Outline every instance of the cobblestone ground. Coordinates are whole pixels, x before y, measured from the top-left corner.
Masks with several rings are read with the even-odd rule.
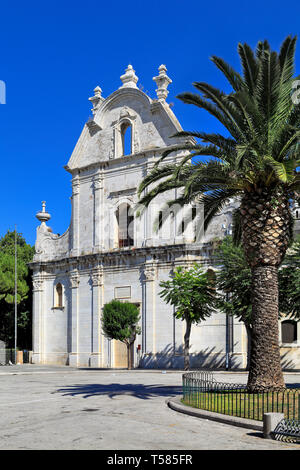
[[[181,371],[129,371],[82,369],[74,369],[66,367],[47,367],[32,365],[0,367],[1,394],[0,411],[0,449],[59,449],[154,450],[186,450],[190,449],[209,450],[217,449],[256,450],[300,449],[299,445],[282,443],[263,439],[260,433],[181,414],[169,409],[165,402],[168,397],[181,395]],[[217,373],[215,379],[243,383],[248,379],[245,373]],[[300,383],[300,374],[286,374],[286,383]]]

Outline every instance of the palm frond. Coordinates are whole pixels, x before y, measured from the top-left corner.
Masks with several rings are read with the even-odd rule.
[[[246,139],[244,135],[243,123],[240,119],[238,112],[236,110],[226,98],[225,94],[216,88],[210,85],[203,82],[194,82],[193,84],[197,89],[203,93],[204,97],[211,100],[222,112],[230,122],[232,127],[235,129],[235,133],[239,139]]]
[[[178,143],[165,149],[152,172],[148,175],[139,187],[139,197],[145,189],[145,193],[140,201],[148,204],[159,194],[172,189],[180,189],[179,202],[202,201],[205,209],[205,227],[221,209],[228,198],[241,196],[278,185],[292,197],[293,191],[300,191],[300,175],[297,168],[300,164],[300,104],[295,103],[292,99],[296,37],[289,36],[285,39],[278,54],[270,49],[268,41],[260,41],[254,51],[246,44],[238,44],[238,50],[242,67],[242,75],[237,72],[221,58],[212,55],[211,60],[224,75],[232,88],[232,92],[227,94],[204,82],[194,82],[197,93],[186,92],[177,96],[182,102],[196,106],[206,111],[224,126],[226,135],[193,131],[181,131],[172,136]],[[174,165],[168,166],[173,155]],[[167,166],[161,165],[163,160]]]
[[[208,101],[208,100],[204,99],[199,95],[194,93],[186,92],[178,95],[176,97],[186,104],[192,104],[200,108],[204,109],[208,112],[220,122],[229,132],[234,138],[239,138],[240,133],[238,132],[236,128],[231,121],[215,104]]]
[[[221,211],[225,204],[227,200],[238,195],[238,193],[234,190],[229,189],[225,190],[219,189],[206,194],[204,194],[200,197],[198,202],[204,204],[204,230],[206,230],[212,219],[216,215]]]
[[[241,242],[242,236],[242,232],[241,215],[240,211],[238,208],[233,211],[232,216],[232,238],[234,245],[239,245]]]
[[[253,52],[251,48],[247,44],[243,44],[239,43],[238,46],[238,51],[243,69],[244,81],[248,89],[250,94],[253,95],[254,93],[258,71],[257,63]]]
[[[216,56],[212,56],[211,59],[212,61],[225,76],[232,87],[236,92],[241,90],[244,86],[243,80],[239,73],[235,71],[232,67],[221,58]]]

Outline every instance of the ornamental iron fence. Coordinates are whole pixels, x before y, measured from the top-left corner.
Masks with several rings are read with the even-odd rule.
[[[183,374],[183,403],[201,409],[214,412],[238,417],[262,421],[264,413],[271,412],[284,413],[285,419],[300,422],[300,389],[287,388],[285,391],[266,391],[249,393],[245,384],[225,383],[218,382],[214,380],[212,373],[200,372],[191,372]]]

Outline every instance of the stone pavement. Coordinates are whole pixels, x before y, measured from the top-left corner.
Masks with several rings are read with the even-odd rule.
[[[1,394],[0,411],[0,449],[48,449],[143,450],[211,450],[218,449],[226,450],[299,449],[299,445],[282,443],[263,439],[260,433],[177,413],[166,406],[166,398],[181,395],[181,371],[141,371],[83,369],[30,365],[0,367]],[[215,372],[216,379],[224,381],[247,382],[247,373],[229,373]],[[295,384],[300,382],[300,373],[285,374],[286,382]]]

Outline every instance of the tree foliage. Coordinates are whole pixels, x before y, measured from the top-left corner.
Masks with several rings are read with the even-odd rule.
[[[212,279],[211,273],[204,272],[199,265],[195,264],[192,268],[188,269],[181,267],[175,269],[174,274],[170,280],[159,282],[163,289],[158,293],[166,302],[174,306],[174,314],[175,318],[186,321],[185,345],[184,354],[185,370],[189,369],[190,365],[189,350],[189,343],[191,328],[192,324],[201,322],[210,316],[214,311],[216,304],[216,295],[214,283],[214,279]]]
[[[188,320],[192,323],[198,323],[210,316],[215,305],[216,296],[213,281],[208,273],[204,271],[199,265],[195,264],[192,268],[188,269],[180,267],[174,270],[174,274],[170,280],[166,281],[160,281],[160,287],[164,288],[158,293],[164,300],[175,307],[174,314],[177,319]]]
[[[14,343],[14,313],[15,291],[15,231],[8,231],[4,236],[0,238],[0,306],[1,310],[0,317],[0,338],[5,341],[8,347],[13,347]],[[21,233],[17,233],[17,294],[18,316],[18,347],[31,348],[31,315],[32,306],[31,279],[28,264],[32,260],[34,253],[34,247],[26,243],[24,238]]]
[[[238,48],[243,74],[236,71],[220,57],[212,56],[211,60],[224,75],[233,90],[228,94],[204,82],[193,82],[198,93],[184,92],[177,97],[185,103],[194,105],[205,110],[219,121],[226,129],[226,137],[220,134],[189,131],[180,131],[172,137],[182,138],[182,144],[165,151],[162,157],[154,168],[144,179],[139,188],[139,194],[154,183],[159,183],[140,198],[140,203],[148,205],[153,198],[169,189],[182,187],[183,191],[175,202],[184,203],[195,199],[204,203],[205,219],[206,226],[219,211],[229,197],[240,196],[251,192],[255,193],[257,189],[280,187],[283,192],[289,194],[293,199],[300,188],[300,174],[298,169],[300,165],[299,144],[300,105],[294,103],[291,98],[294,88],[294,61],[296,42],[296,37],[288,36],[282,44],[279,54],[271,49],[268,41],[258,42],[255,52],[246,44],[239,43]],[[187,151],[180,163],[161,165],[168,155],[176,151]],[[195,137],[200,143],[193,144],[187,137]],[[201,158],[210,157],[207,161]]]
[[[168,148],[154,167],[139,186],[139,203],[147,206],[157,195],[176,188],[176,199],[168,202],[184,204],[194,201],[204,204],[204,228],[218,214],[228,199],[234,197],[239,201],[240,234],[245,256],[252,273],[252,310],[253,346],[247,387],[252,391],[281,389],[285,387],[282,371],[278,338],[278,268],[284,257],[292,234],[292,222],[290,202],[299,196],[300,186],[300,148],[299,144],[300,130],[300,105],[294,98],[296,37],[288,36],[281,45],[279,53],[272,50],[268,41],[259,41],[254,51],[248,44],[238,43],[238,51],[242,73],[236,71],[220,57],[213,56],[211,60],[223,74],[232,89],[227,94],[208,83],[194,82],[197,93],[186,92],[177,96],[184,102],[205,110],[219,121],[224,128],[224,135],[199,131],[180,131],[173,136],[183,143]],[[182,157],[171,164],[165,158],[176,151]]]
[[[227,236],[222,242],[216,253],[220,265],[217,274],[217,283],[218,289],[223,293],[220,297],[219,306],[225,313],[236,317],[246,325],[251,327],[251,312],[252,308],[251,293],[251,271],[246,261],[242,247],[234,244],[231,237]]]
[[[223,293],[219,301],[219,306],[223,312],[234,316],[244,323],[248,327],[252,327],[251,315],[252,311],[252,306],[251,271],[247,263],[241,246],[234,243],[231,236],[229,236],[224,239],[216,252],[217,257],[220,264],[217,276],[217,286]],[[296,320],[300,320],[300,237],[293,242],[288,250],[282,265],[279,270],[279,318],[287,315]]]
[[[288,250],[283,264],[279,270],[279,299],[280,313],[287,315],[291,318],[296,320],[300,320],[300,235],[294,242]]]
[[[130,303],[121,302],[117,300],[112,300],[112,301],[104,305],[102,319],[102,328],[104,333],[108,338],[118,340],[126,344],[128,356],[128,367],[130,370],[132,361],[130,350],[131,346],[134,342],[137,334],[140,334],[140,329],[137,324],[140,318],[138,307],[134,304]]]

